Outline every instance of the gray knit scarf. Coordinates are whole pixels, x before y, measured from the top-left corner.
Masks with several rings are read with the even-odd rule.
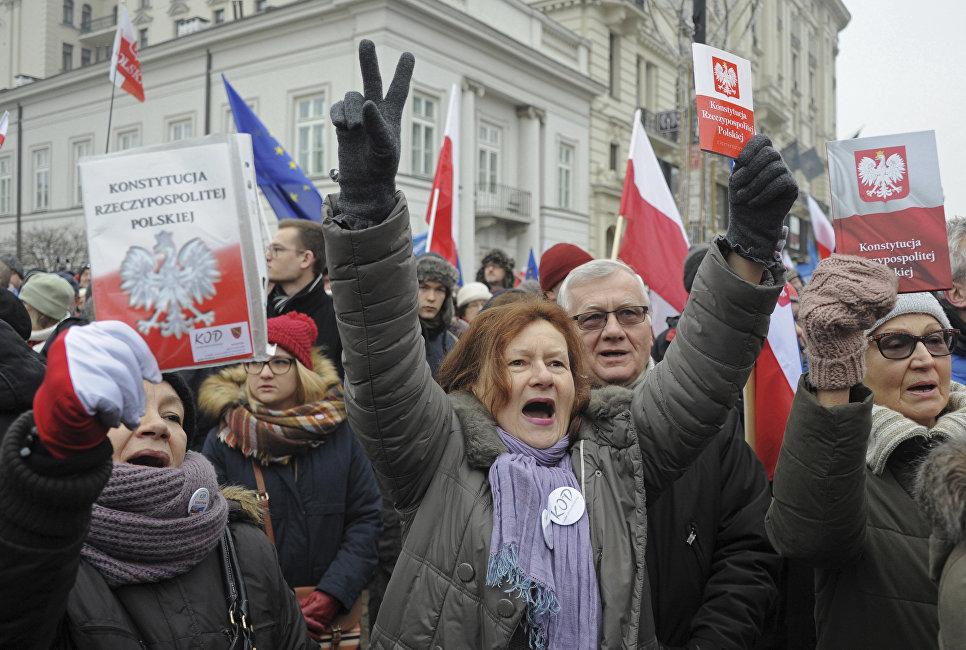
[[[185,574],[200,563],[202,559],[216,547],[227,524],[229,506],[219,491],[215,472],[209,461],[200,454],[189,451],[180,468],[154,468],[124,463],[114,464],[110,480],[93,507],[90,530],[80,554],[99,571],[111,587],[156,582]],[[208,509],[201,513],[188,515],[189,500],[199,488],[207,488],[210,499]]]
[[[875,475],[881,475],[891,454],[901,443],[916,437],[928,439],[939,437],[945,439],[952,436],[966,437],[966,386],[951,381],[948,404],[931,429],[912,421],[895,411],[883,406],[874,405],[872,411],[872,430],[867,450],[867,466]]]

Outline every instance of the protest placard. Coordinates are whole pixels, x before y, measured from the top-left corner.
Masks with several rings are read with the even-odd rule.
[[[752,74],[750,62],[731,53],[695,42],[692,46],[699,140],[701,150],[736,158],[745,144],[755,134],[752,94]]]
[[[128,323],[144,337],[163,371],[220,364],[263,356],[267,344],[264,287],[264,259],[250,135],[219,135],[89,158],[80,163],[83,198],[97,320],[118,320]]]
[[[952,283],[939,165],[934,130],[885,136],[847,139],[827,143],[836,252],[856,255],[882,262],[894,270],[899,279],[899,289],[902,293],[947,289]]]

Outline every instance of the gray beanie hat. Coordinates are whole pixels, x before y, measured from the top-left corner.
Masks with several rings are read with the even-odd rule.
[[[19,295],[21,301],[31,306],[39,312],[50,318],[60,321],[68,317],[71,307],[75,301],[75,291],[65,279],[54,273],[36,273],[23,286]]]
[[[950,329],[951,325],[949,320],[937,299],[931,293],[925,292],[915,293],[899,294],[894,308],[884,317],[878,320],[865,334],[869,335],[885,323],[899,316],[907,314],[923,314],[933,316],[944,329]]]

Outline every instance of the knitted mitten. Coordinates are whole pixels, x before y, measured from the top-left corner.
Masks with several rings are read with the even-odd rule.
[[[894,272],[885,265],[858,257],[834,254],[819,264],[802,295],[798,319],[806,345],[805,352],[809,365],[809,381],[815,388],[829,390],[848,388],[861,382],[866,372],[865,355],[867,344],[864,332],[877,320],[890,312],[896,303],[898,282]]]

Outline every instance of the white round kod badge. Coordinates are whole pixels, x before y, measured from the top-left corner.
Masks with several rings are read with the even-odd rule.
[[[548,498],[547,510],[551,521],[559,525],[567,526],[576,523],[585,512],[585,500],[579,490],[569,487],[561,487],[552,491]]]
[[[207,488],[202,487],[195,491],[189,500],[188,509],[188,514],[191,515],[203,513],[208,509],[210,501],[210,494]]]

